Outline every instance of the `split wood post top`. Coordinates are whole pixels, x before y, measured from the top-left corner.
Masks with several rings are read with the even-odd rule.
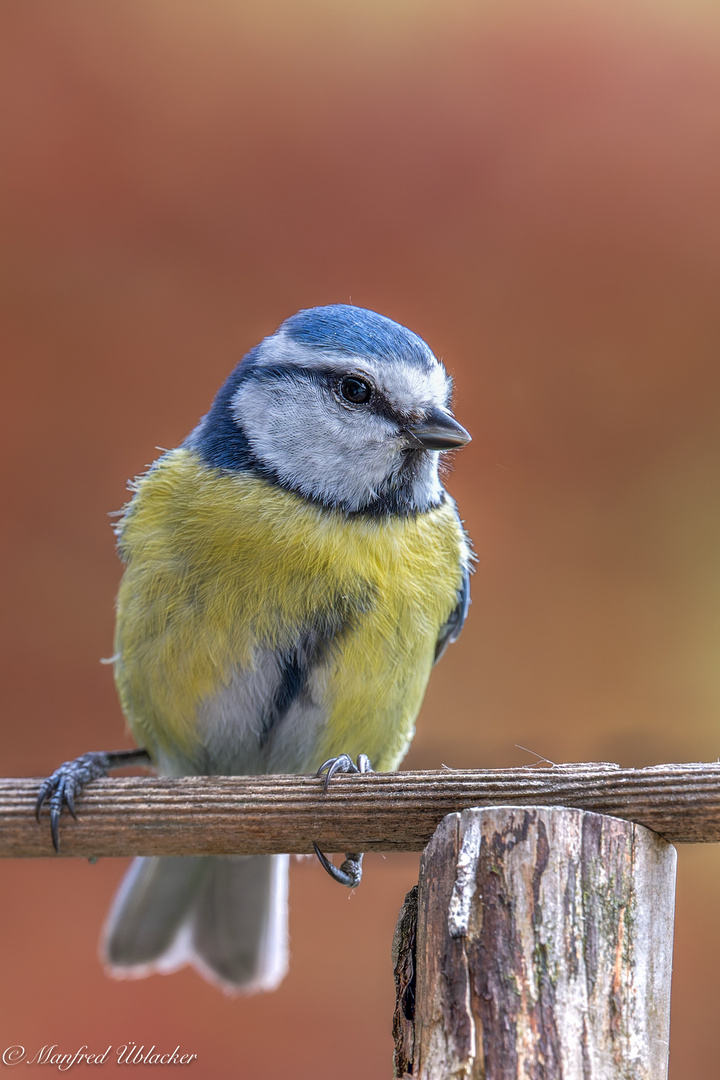
[[[401,913],[395,944],[398,999],[395,1022],[396,1076],[422,1080],[642,1080],[666,1080],[667,1070],[676,849],[648,829],[619,819],[570,808],[489,807],[446,816],[423,854],[416,903],[417,927],[412,893]]]

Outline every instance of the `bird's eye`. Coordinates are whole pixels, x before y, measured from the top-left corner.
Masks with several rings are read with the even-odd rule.
[[[364,404],[368,402],[372,394],[372,389],[369,383],[361,379],[354,377],[348,377],[343,379],[340,385],[340,390],[342,395],[345,400],[354,404]]]

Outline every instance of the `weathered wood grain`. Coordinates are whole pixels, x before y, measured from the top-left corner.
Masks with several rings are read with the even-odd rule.
[[[326,796],[319,779],[308,776],[201,777],[180,778],[136,777],[110,778],[93,782],[77,800],[78,822],[64,814],[60,832],[62,855],[73,856],[311,852],[313,840],[329,852],[422,850],[445,815],[472,806],[505,805],[561,805],[604,813],[642,824],[673,842],[720,842],[720,763],[670,765],[634,770],[595,764],[500,770],[408,772],[335,777]],[[47,810],[38,825],[32,813],[40,779],[0,779],[0,857],[52,856]]]
[[[399,915],[393,940],[392,953],[396,998],[392,1029],[395,1048],[394,1053],[394,1075],[401,1080],[410,1077],[414,1055],[414,1025],[416,978],[415,965],[418,906],[418,888],[416,884],[407,894]]]
[[[676,850],[648,829],[607,816],[561,808],[498,807],[468,810],[445,818],[422,856],[419,885],[415,956],[410,962],[399,956],[396,969],[416,969],[414,1034],[402,1037],[403,1057],[396,1059],[396,1075],[428,1080],[662,1080],[667,1077]]]

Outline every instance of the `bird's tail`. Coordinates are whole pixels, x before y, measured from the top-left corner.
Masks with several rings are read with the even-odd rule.
[[[143,857],[134,859],[117,893],[105,927],[101,948],[112,975],[119,977],[141,977],[156,972],[169,972],[191,963],[204,977],[228,990],[248,992],[275,989],[287,971],[287,908],[288,855],[266,856],[198,857]]]

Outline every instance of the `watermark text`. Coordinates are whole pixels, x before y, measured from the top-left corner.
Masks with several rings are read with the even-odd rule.
[[[110,1045],[103,1050],[90,1050],[86,1044],[73,1051],[68,1051],[56,1044],[47,1044],[35,1051],[29,1050],[19,1044],[14,1044],[5,1048],[2,1054],[2,1063],[7,1066],[17,1065],[23,1063],[30,1065],[51,1065],[63,1073],[78,1065],[102,1065],[109,1061],[127,1065],[187,1065],[197,1060],[197,1054],[183,1050],[178,1044],[172,1051],[159,1050],[154,1044],[149,1047],[131,1041],[117,1046]]]

